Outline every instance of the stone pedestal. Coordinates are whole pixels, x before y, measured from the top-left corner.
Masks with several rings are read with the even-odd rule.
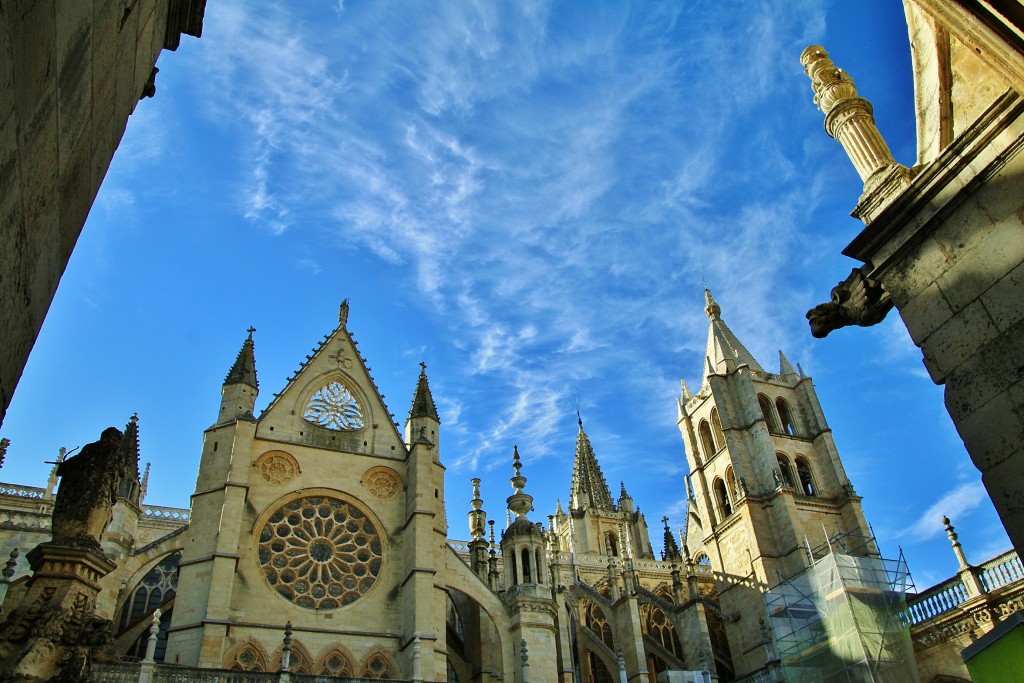
[[[94,613],[96,597],[100,589],[98,581],[116,567],[99,549],[70,547],[49,542],[38,546],[27,555],[34,574],[30,580],[25,598],[0,628],[0,682],[32,682],[83,683],[89,679],[91,662],[96,653],[111,642],[113,625],[109,620],[97,618]]]

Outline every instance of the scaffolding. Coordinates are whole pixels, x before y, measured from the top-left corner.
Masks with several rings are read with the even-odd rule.
[[[798,574],[781,582],[764,594],[784,678],[789,683],[916,683],[918,679],[909,632],[901,614],[906,610],[905,595],[913,586],[902,551],[896,560],[881,558],[874,537],[857,534],[841,534],[833,537],[817,548],[806,547],[810,566]]]

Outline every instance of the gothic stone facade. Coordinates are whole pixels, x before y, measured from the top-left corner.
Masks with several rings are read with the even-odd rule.
[[[469,508],[469,542],[449,540],[440,419],[423,369],[403,433],[398,432],[347,327],[347,305],[340,322],[257,418],[254,413],[258,390],[253,339],[246,339],[223,385],[219,415],[206,434],[191,510],[151,507],[143,503],[146,476],[134,471],[124,480],[102,546],[119,567],[105,578],[96,611],[115,622],[118,653],[139,657],[156,608],[162,611],[157,658],[165,662],[215,669],[275,670],[281,665],[283,624],[292,623],[292,672],[339,676],[432,681],[615,681],[623,669],[630,681],[654,681],[662,672],[708,670],[718,682],[778,673],[771,633],[764,625],[764,589],[806,567],[803,539],[867,529],[859,501],[842,467],[811,381],[781,356],[779,374],[766,372],[729,329],[710,293],[706,293],[709,327],[703,383],[695,395],[683,384],[678,418],[688,460],[686,533],[678,544],[665,519],[661,551],[656,557],[646,520],[624,486],[613,499],[581,419],[567,506],[557,505],[545,528],[528,517],[534,505],[518,450],[512,452],[512,493],[502,505],[516,517],[497,538],[474,480]],[[44,489],[3,485],[0,526],[5,548],[26,550],[48,538],[55,475]],[[971,634],[946,608],[949,586],[945,584],[919,599],[916,645],[933,673],[963,675],[953,658],[935,658]],[[1019,576],[989,596],[965,579],[960,611],[973,615],[1019,602]],[[18,564],[4,604],[9,610],[25,592],[27,572]],[[988,630],[982,616],[972,616],[976,634]],[[134,417],[126,431],[137,446],[138,426]]]

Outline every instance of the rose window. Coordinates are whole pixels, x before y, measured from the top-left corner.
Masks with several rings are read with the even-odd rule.
[[[303,415],[304,419],[314,424],[328,429],[340,431],[361,429],[364,425],[364,419],[362,411],[351,391],[339,381],[331,381],[319,389],[312,397]]]
[[[381,539],[372,521],[356,505],[329,496],[310,496],[291,501],[274,512],[261,532],[259,540],[259,562],[270,585],[282,596],[300,606],[312,609],[333,609],[350,604],[370,590],[380,573],[383,553]]]

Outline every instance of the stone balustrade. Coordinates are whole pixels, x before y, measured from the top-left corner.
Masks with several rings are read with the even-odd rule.
[[[981,582],[986,591],[992,591],[1010,583],[1024,579],[1024,567],[1017,553],[1011,550],[981,565]]]
[[[43,499],[46,492],[46,488],[19,485],[8,483],[0,483],[0,495],[4,495],[36,499]]]
[[[143,505],[143,512],[146,517],[156,519],[164,519],[174,521],[188,522],[190,518],[190,510],[186,509],[149,505]]]
[[[1011,550],[996,557],[976,567],[968,567],[959,574],[919,594],[908,597],[904,619],[909,626],[917,625],[950,611],[974,597],[964,583],[963,576],[965,572],[972,573],[980,579],[980,583],[987,594],[1009,585],[1024,580],[1024,566],[1016,552]]]

